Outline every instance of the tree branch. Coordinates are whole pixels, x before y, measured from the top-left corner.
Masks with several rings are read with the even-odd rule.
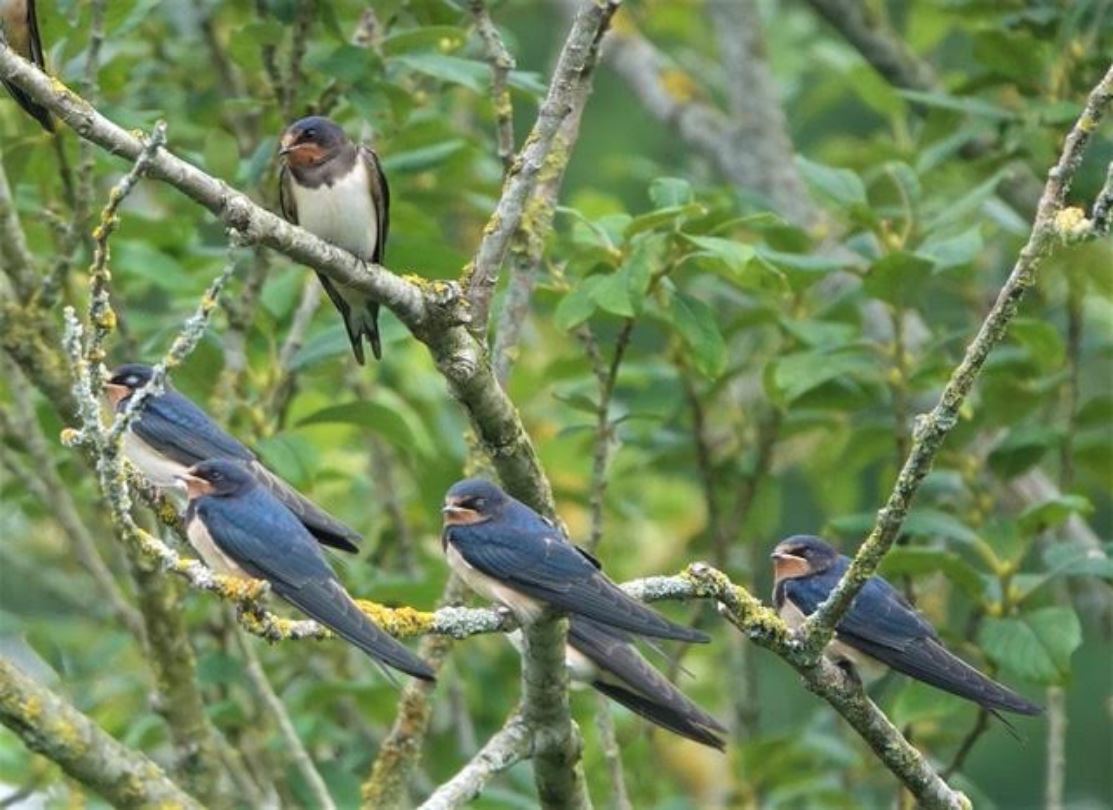
[[[420,806],[419,810],[449,810],[465,805],[478,796],[493,777],[529,756],[532,737],[530,728],[520,714],[514,713],[500,731],[493,735],[472,760],[451,779],[442,785]]]
[[[514,150],[513,111],[508,81],[509,73],[515,66],[515,61],[508,51],[494,23],[484,0],[470,0],[469,4],[477,32],[483,44],[486,57],[491,67],[492,79],[491,93],[496,121],[497,145],[497,154],[504,167],[504,177],[509,175],[513,167]]]
[[[484,235],[465,277],[472,329],[476,335],[485,338],[489,318],[490,304],[502,262],[525,213],[525,205],[552,148],[562,121],[590,93],[594,68],[597,62],[600,42],[621,0],[581,0],[569,33],[564,43],[547,96],[540,109],[534,126],[507,176],[500,199],[484,231]]]
[[[59,764],[69,776],[100,795],[119,808],[172,807],[184,810],[202,810],[202,805],[175,785],[157,765],[144,756],[121,745],[91,720],[60,697],[41,686],[6,660],[0,658],[0,720],[22,739],[26,746]]]
[[[809,617],[800,631],[801,644],[811,656],[819,656],[834,634],[834,628],[898,536],[913,499],[944,440],[958,420],[958,412],[975,383],[990,351],[1001,341],[1027,289],[1034,284],[1039,266],[1060,241],[1095,237],[1092,226],[1079,209],[1065,207],[1067,193],[1091,137],[1113,100],[1113,65],[1089,96],[1082,114],[1066,138],[1060,158],[1051,170],[1037,209],[1032,231],[997,299],[930,413],[916,418],[911,449],[885,506],[879,512],[875,525],[857,553],[852,564],[828,599]]]
[[[931,65],[914,54],[880,14],[876,13],[860,0],[807,0],[813,9],[834,28],[888,81],[898,87],[925,92],[937,88],[938,79]]]

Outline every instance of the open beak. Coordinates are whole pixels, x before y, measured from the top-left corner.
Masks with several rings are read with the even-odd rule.
[[[190,500],[206,495],[212,492],[214,488],[210,482],[204,479],[187,472],[177,477],[177,481],[185,487]]]
[[[131,391],[128,387],[113,383],[106,383],[104,388],[106,397],[114,410],[124,398],[130,395]]]

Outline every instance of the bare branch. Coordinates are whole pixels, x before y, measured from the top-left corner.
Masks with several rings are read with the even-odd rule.
[[[519,714],[514,714],[499,732],[492,736],[472,760],[451,779],[439,787],[434,794],[421,804],[419,810],[449,810],[465,805],[478,796],[493,777],[529,756],[532,736],[528,725]]]
[[[554,143],[561,123],[582,97],[589,95],[600,42],[618,5],[619,0],[594,1],[582,0],[558,60],[547,96],[539,111],[537,119],[505,182],[499,202],[484,231],[484,236],[465,275],[473,332],[484,337],[488,326],[490,304],[503,259],[525,213],[525,206]]]
[[[185,810],[201,810],[202,805],[175,785],[154,762],[120,744],[91,720],[60,697],[37,683],[6,660],[0,658],[0,720],[22,739],[28,748],[43,755],[60,765],[69,776],[118,807],[173,807]]]
[[[11,279],[21,299],[25,301],[31,297],[37,285],[33,257],[30,253],[3,165],[2,152],[0,152],[0,256],[3,260],[4,271]]]
[[[1027,289],[1034,284],[1039,266],[1061,240],[1074,240],[1094,236],[1088,221],[1079,222],[1080,209],[1065,208],[1066,195],[1091,137],[1113,100],[1113,65],[1089,96],[1082,114],[1066,138],[1061,156],[1049,173],[1029,237],[997,299],[930,413],[917,418],[911,449],[886,505],[879,512],[875,526],[859,549],[852,564],[828,599],[809,618],[799,632],[805,649],[817,658],[833,636],[834,628],[898,536],[913,499],[946,436],[958,421],[958,412],[977,379],[988,354],[1001,341]]]
[[[325,783],[297,734],[292,721],[281,700],[272,687],[257,653],[243,634],[233,627],[233,634],[238,648],[244,660],[246,673],[265,709],[267,715],[275,721],[286,745],[290,759],[307,784],[314,799],[314,806],[323,810],[335,810],[335,805]]]
[[[914,54],[880,14],[860,0],[807,0],[813,9],[839,32],[889,82],[901,88],[928,92],[937,86],[938,80],[931,65]]]
[[[470,8],[492,72],[492,99],[496,121],[497,143],[497,154],[504,167],[504,176],[509,175],[513,164],[514,152],[513,113],[508,81],[510,71],[514,69],[516,63],[506,47],[491,17],[484,0],[470,0]]]

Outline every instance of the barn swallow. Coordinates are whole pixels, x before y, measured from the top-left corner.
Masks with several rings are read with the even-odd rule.
[[[726,747],[721,735],[728,731],[721,723],[690,700],[640,654],[629,635],[581,616],[572,616],[569,624],[566,659],[572,679],[588,685],[647,720],[681,736],[721,751]]]
[[[917,680],[976,703],[989,711],[1001,710],[1028,715],[1041,714],[1042,708],[989,678],[944,648],[936,631],[921,614],[912,607],[897,590],[881,577],[873,576],[868,580],[838,624],[828,655],[840,663],[867,663],[871,659]],[[819,538],[801,535],[788,538],[778,544],[771,555],[774,563],[774,602],[781,616],[790,627],[798,627],[830,594],[850,565],[849,560]]]
[[[291,223],[299,225],[322,239],[348,251],[363,261],[382,264],[389,227],[389,188],[377,155],[371,148],[353,143],[339,126],[327,118],[315,116],[295,121],[281,136],[279,154],[282,160],[279,182],[279,197],[282,214]],[[333,304],[341,314],[356,358],[361,365],[365,362],[362,339],[365,334],[376,359],[381,359],[381,342],[378,324],[378,303],[355,291],[337,287],[322,273],[317,276]]]
[[[0,0],[0,29],[7,44],[21,56],[34,64],[45,73],[45,60],[37,20],[35,0]],[[3,84],[14,100],[48,132],[54,132],[54,123],[48,110],[33,100],[21,89],[4,79]]]
[[[219,427],[206,413],[166,382],[163,393],[146,399],[138,418],[132,422],[123,440],[124,455],[157,487],[174,488],[180,475],[190,466],[208,459],[230,459],[242,461],[265,488],[288,508],[321,543],[349,552],[357,552],[361,535],[329,515],[264,467],[250,450]],[[143,364],[124,364],[113,371],[106,385],[106,396],[116,413],[126,409],[132,395],[150,381],[154,369]]]
[[[508,608],[524,626],[540,619],[547,605],[571,615],[587,617],[605,627],[639,635],[693,642],[709,642],[707,634],[676,624],[625,593],[601,571],[600,562],[571,543],[549,521],[490,482],[482,479],[467,479],[452,486],[446,494],[442,547],[452,568],[473,591]]]
[[[190,497],[185,522],[188,538],[208,566],[219,574],[267,581],[279,596],[366,653],[371,659],[424,680],[435,681],[433,670],[410,650],[383,631],[362,612],[333,573],[317,543],[294,514],[265,487],[261,486],[252,470],[239,460],[208,460],[192,466],[180,476]]]

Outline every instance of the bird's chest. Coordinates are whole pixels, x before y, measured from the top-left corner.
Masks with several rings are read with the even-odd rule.
[[[201,557],[208,567],[218,574],[250,579],[251,577],[233,560],[218,547],[202,521],[195,516],[187,526],[187,535],[191,544]]]
[[[470,589],[486,599],[499,603],[510,610],[521,624],[529,624],[537,620],[543,612],[543,606],[535,600],[518,592],[506,585],[479,571],[467,562],[450,541],[444,545],[447,561],[452,569]]]
[[[134,464],[149,481],[156,486],[165,489],[180,488],[177,477],[186,471],[187,467],[159,453],[130,429],[125,434],[123,440],[123,449],[125,457]]]
[[[30,57],[30,31],[27,22],[27,0],[0,0],[0,26],[10,46],[26,58]]]
[[[301,186],[295,182],[291,183],[299,224],[319,237],[344,249],[369,262],[374,254],[378,237],[377,212],[371,195],[366,165],[358,159],[350,172],[329,185],[324,183],[315,188]]]

